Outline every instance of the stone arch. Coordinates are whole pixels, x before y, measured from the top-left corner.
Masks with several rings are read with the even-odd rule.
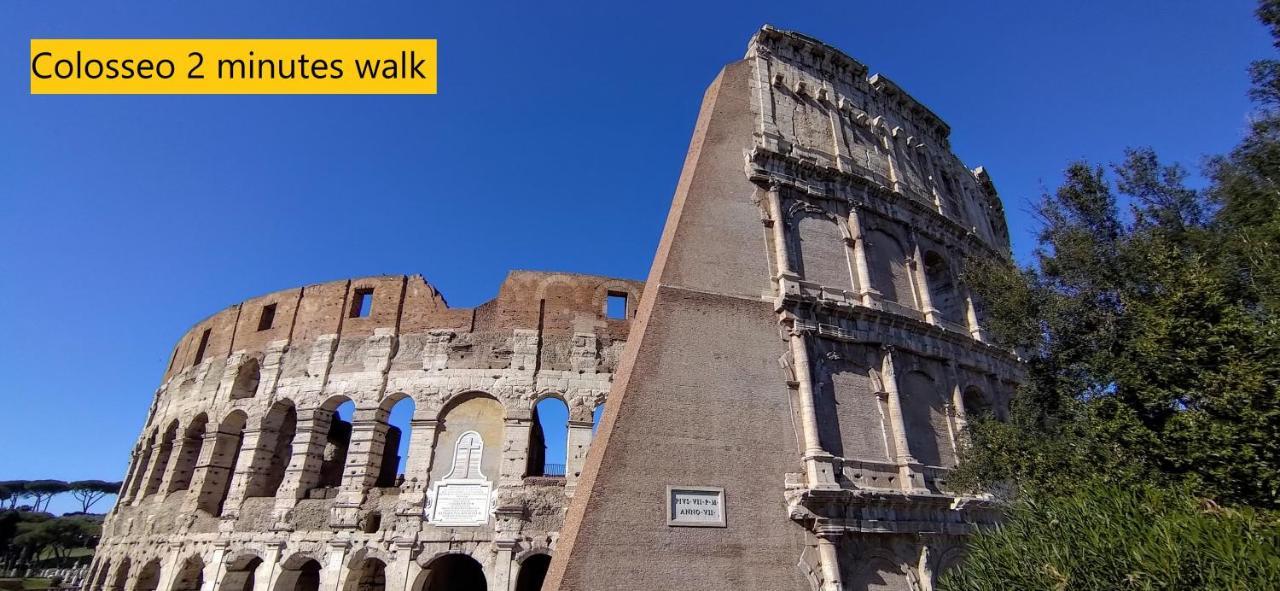
[[[230,392],[230,398],[234,400],[254,397],[256,395],[260,381],[260,365],[258,360],[254,357],[250,357],[243,362],[237,370],[235,379]]]
[[[109,586],[107,587],[109,591],[125,591],[129,580],[131,565],[131,559],[126,556],[118,564],[115,571],[111,577]]]
[[[165,430],[160,441],[160,446],[156,453],[150,475],[145,484],[143,495],[144,497],[152,495],[160,491],[161,485],[165,476],[168,471],[179,429],[179,420],[173,419]]]
[[[350,562],[346,581],[343,587],[343,591],[385,591],[386,585],[386,564],[384,560],[373,556],[366,555],[358,557]]]
[[[297,429],[297,409],[290,399],[281,399],[273,403],[261,420],[258,447],[254,452],[252,467],[253,473],[246,484],[245,497],[271,497],[276,495],[284,479],[293,454],[293,445]]]
[[[914,369],[905,373],[899,380],[899,391],[904,427],[909,450],[915,459],[924,465],[949,467],[954,465],[954,453],[951,447],[944,385],[923,370]]]
[[[964,415],[966,419],[972,419],[993,413],[993,405],[990,398],[979,388],[973,384],[963,390],[962,396]]]
[[[173,465],[167,493],[182,490],[187,490],[190,486],[204,443],[208,418],[205,413],[200,413],[193,418],[184,431],[179,450]]]
[[[380,458],[375,486],[380,487],[398,486],[402,479],[407,460],[408,450],[405,445],[412,437],[412,423],[417,407],[415,400],[406,393],[398,392],[387,395],[379,404],[378,421],[378,429],[383,432],[381,451],[376,457]],[[405,455],[399,452],[405,447]]]
[[[321,583],[321,573],[322,569],[321,562],[316,558],[307,553],[296,553],[281,563],[281,570],[273,591],[319,591]]]
[[[965,317],[963,302],[959,294],[959,290],[949,261],[935,250],[928,250],[923,255],[924,275],[932,306],[936,309],[943,319],[953,323],[964,325]]]
[[[232,556],[227,562],[226,571],[219,586],[219,591],[254,591],[255,581],[258,569],[264,564],[264,560],[257,554],[251,551],[244,551]]]
[[[953,546],[940,553],[938,557],[931,566],[932,577],[935,588],[938,582],[948,571],[957,566],[963,561],[965,554],[965,550],[963,546]]]
[[[322,458],[314,488],[328,488],[341,486],[345,477],[345,467],[352,434],[352,422],[341,417],[341,407],[350,407],[351,419],[354,419],[355,403],[348,396],[336,395],[327,399],[313,411],[313,428],[325,432],[323,449],[313,451]]]
[[[170,591],[200,591],[203,586],[204,580],[205,561],[198,555],[191,555],[182,562],[174,578]]]
[[[531,410],[532,416],[526,466],[526,474],[532,476],[564,476],[568,458],[568,436],[569,406],[562,394],[555,392],[544,392],[533,401]]]
[[[108,557],[102,557],[100,561],[96,561],[92,570],[85,584],[86,589],[90,591],[101,591],[106,587],[106,583],[112,567],[112,560]]]
[[[479,562],[468,554],[446,553],[432,558],[426,565],[420,574],[418,584],[414,586],[414,591],[486,591],[487,581],[483,568]]]
[[[872,287],[881,293],[881,299],[914,309],[918,309],[910,277],[911,271],[906,249],[898,238],[888,231],[878,228],[871,228],[866,235],[866,256]]]
[[[918,580],[912,569],[908,568],[899,560],[885,553],[875,552],[863,558],[861,567],[856,570],[853,575],[846,583],[846,588],[871,591],[914,591],[919,589]]]
[[[817,206],[801,201],[795,201],[787,211],[788,243],[791,268],[808,282],[843,290],[851,290],[853,286],[852,269],[848,246],[849,231],[840,218]]]
[[[861,351],[844,345],[834,345],[830,349],[818,348],[811,354],[818,360],[815,375],[815,403],[819,416],[819,437],[824,450],[841,457],[868,461],[887,462],[890,458],[886,443],[885,423],[877,388],[871,376],[871,369],[857,359]]]
[[[519,562],[519,570],[515,585],[515,591],[541,591],[552,557],[545,551],[525,555]]]
[[[247,414],[240,410],[233,410],[219,423],[215,434],[211,459],[205,469],[206,471],[197,506],[215,516],[221,515],[232,484],[234,470],[237,464],[241,451],[244,429],[247,423]]]
[[[459,438],[467,432],[476,432],[482,441],[484,449],[480,470],[486,479],[496,482],[502,454],[491,451],[500,449],[504,441],[505,419],[506,411],[501,402],[487,393],[479,391],[467,391],[451,397],[443,406],[438,417],[436,449],[440,451],[433,462],[430,478],[434,481],[444,478],[453,470],[455,459],[453,455]]]
[[[138,572],[133,588],[134,591],[156,591],[160,585],[161,571],[161,561],[157,558],[152,558],[143,565],[142,569]]]
[[[154,429],[143,445],[135,462],[128,495],[129,500],[137,499],[142,489],[143,481],[146,479],[148,470],[151,464],[152,457],[152,453],[158,434]]]

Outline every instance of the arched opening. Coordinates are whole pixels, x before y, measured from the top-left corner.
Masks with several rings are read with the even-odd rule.
[[[204,561],[198,556],[191,556],[184,561],[175,578],[171,591],[200,591],[203,585],[204,579]]]
[[[250,358],[244,362],[238,370],[230,394],[232,400],[239,399],[250,398],[256,395],[260,380],[260,369],[259,362],[254,358]]]
[[[415,409],[414,401],[406,395],[392,402],[386,417],[386,431],[381,456],[381,462],[375,486],[380,487],[399,486],[405,474],[412,428],[411,424]]]
[[[284,478],[292,456],[294,439],[296,434],[297,418],[296,408],[288,399],[275,402],[263,419],[259,441],[254,460],[254,474],[246,485],[246,497],[268,497],[275,496]]]
[[[515,591],[540,591],[550,563],[551,557],[545,554],[535,554],[527,557],[521,562],[516,584]]]
[[[929,466],[951,467],[955,463],[948,427],[949,418],[945,410],[941,385],[929,375],[920,371],[909,371],[899,382],[901,409],[910,453],[917,461]]]
[[[236,410],[229,414],[217,428],[212,456],[207,466],[198,506],[213,515],[220,516],[224,510],[223,506],[232,484],[234,470],[239,458],[243,441],[243,431],[248,419],[243,411]]]
[[[124,558],[117,568],[115,575],[111,580],[109,587],[110,591],[125,591],[126,586],[128,579],[132,561],[128,558]]]
[[[355,406],[351,400],[344,397],[338,397],[327,402],[321,410],[329,413],[328,429],[316,488],[329,488],[341,486],[345,472],[345,465],[352,434],[352,424],[350,419],[354,417]]]
[[[918,309],[911,284],[910,275],[906,253],[900,242],[893,236],[881,230],[870,230],[866,236],[866,253],[872,287],[879,292],[883,301],[893,302],[912,309]]]
[[[351,569],[343,591],[385,591],[385,562],[376,558],[366,558],[356,567]]]
[[[187,490],[190,486],[195,469],[202,450],[206,433],[207,415],[201,413],[195,417],[184,431],[177,457],[173,467],[173,474],[170,479],[168,492]]]
[[[275,588],[278,591],[319,591],[320,586],[321,564],[316,560],[300,556],[296,556],[282,564],[282,570]]]
[[[145,564],[139,573],[136,581],[134,585],[134,591],[155,591],[158,587],[160,583],[160,563],[159,559],[152,559]]]
[[[449,554],[437,558],[428,565],[424,583],[420,591],[485,591],[488,587],[481,565],[474,559],[467,555],[455,554]]]
[[[528,456],[527,473],[531,476],[551,476],[564,477],[567,461],[568,423],[568,405],[562,400],[551,395],[542,399],[534,406]]]
[[[233,559],[228,563],[227,571],[222,580],[219,591],[253,591],[258,568],[263,564],[263,560],[256,555],[248,554]]]
[[[178,431],[179,423],[175,418],[169,425],[161,439],[161,444],[154,461],[155,469],[151,471],[150,476],[145,486],[144,496],[149,496],[158,492],[165,476],[169,469],[169,465]]]
[[[957,324],[965,324],[964,310],[954,280],[953,274],[947,260],[934,251],[929,251],[924,254],[925,277],[932,305],[940,314],[944,320]]]
[[[93,591],[102,591],[106,586],[106,581],[111,568],[111,559],[103,558],[96,566],[94,570],[91,574],[86,583],[86,589]]]
[[[147,439],[140,452],[138,458],[135,463],[131,482],[128,495],[128,499],[132,500],[138,498],[139,492],[143,490],[142,485],[147,476],[148,470],[151,464],[152,451],[157,439],[157,433],[153,432]]]
[[[595,406],[592,415],[592,434],[595,435],[601,423],[604,410],[604,404],[603,402]]]
[[[964,390],[962,395],[965,417],[968,421],[992,415],[992,406],[986,395],[979,389],[973,385]]]
[[[496,480],[501,454],[493,451],[495,447],[499,448],[504,440],[504,408],[498,400],[484,393],[474,392],[453,397],[441,411],[436,443],[437,459],[432,462],[431,481],[435,482],[449,477],[458,478],[465,474],[466,478]],[[459,439],[470,433],[465,449],[459,449]]]

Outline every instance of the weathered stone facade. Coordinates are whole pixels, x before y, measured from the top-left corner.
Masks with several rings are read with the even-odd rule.
[[[982,308],[960,280],[963,260],[1009,256],[1009,239],[1000,202],[985,171],[967,169],[950,151],[947,124],[891,81],[837,50],[807,36],[766,27],[754,35],[744,60],[727,66],[708,90],[672,209],[578,496],[573,500],[546,585],[553,589],[925,590],[960,557],[964,536],[996,516],[989,502],[950,493],[946,475],[955,464],[966,413],[1003,412],[1023,370],[1014,355],[984,341]],[[670,487],[688,485],[723,491],[722,528],[672,526]]]
[[[493,590],[540,583],[592,437],[592,413],[605,399],[643,285],[639,282],[580,275],[516,271],[508,276],[495,299],[474,309],[448,308],[442,296],[419,276],[384,276],[333,282],[277,292],[232,306],[194,326],[180,341],[152,405],[117,506],[108,517],[86,588],[96,591],[326,589],[449,589],[476,577]],[[536,464],[542,443],[533,408],[543,397],[560,397],[569,407],[567,465],[564,477],[542,477]],[[430,516],[438,485],[465,479],[489,492],[482,522],[454,527]],[[412,432],[402,434],[386,422],[393,405],[412,403]],[[625,297],[625,317],[607,318],[606,299]],[[399,437],[410,437],[404,474],[397,475]],[[338,418],[334,411],[346,401],[354,402],[354,417]]]
[[[90,591],[536,590],[549,563],[548,589],[925,590],[959,558],[964,536],[996,516],[987,500],[957,496],[947,487],[967,413],[1004,411],[1022,371],[1015,356],[985,342],[981,306],[961,281],[964,260],[1010,256],[1001,202],[983,169],[969,170],[949,151],[947,124],[889,80],[816,39],[767,27],[753,37],[745,59],[727,66],[708,90],[651,276],[646,283],[563,274],[512,272],[494,301],[473,309],[452,309],[419,277],[375,277],[282,291],[234,306],[197,325],[179,343],[138,442],[122,498],[110,518],[89,578]],[[532,410],[544,396],[562,397],[570,407],[568,467],[563,480],[535,475],[540,440]],[[673,517],[673,488],[720,496],[715,515],[696,527]],[[392,406],[406,399],[415,405],[411,433],[400,434],[386,422]],[[485,500],[478,523],[444,508],[464,498]],[[401,482],[390,452],[402,435],[411,439]],[[628,297],[624,319],[607,319],[605,300],[614,294]],[[610,398],[592,453],[592,411]],[[334,409],[346,399],[356,403],[352,422],[335,420]]]

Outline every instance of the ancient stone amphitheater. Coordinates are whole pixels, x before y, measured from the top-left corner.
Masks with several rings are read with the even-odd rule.
[[[196,325],[180,340],[146,419],[121,498],[109,517],[87,584],[90,591],[367,591],[526,590],[547,589],[926,590],[962,556],[965,535],[997,518],[990,500],[957,494],[946,482],[961,449],[966,414],[1005,411],[1022,371],[1015,355],[986,342],[982,305],[962,282],[964,261],[1010,256],[1002,205],[986,172],[965,167],[950,150],[948,125],[899,86],[835,49],[804,35],[765,27],[752,38],[745,59],[726,66],[707,92],[671,212],[647,283],[569,274],[512,272],[493,301],[473,309],[455,309],[418,276],[371,277],[282,291],[237,304]],[[568,404],[565,469],[549,466],[538,407],[550,397]],[[413,405],[410,433],[387,420],[397,405]],[[593,417],[608,397],[593,445]]]

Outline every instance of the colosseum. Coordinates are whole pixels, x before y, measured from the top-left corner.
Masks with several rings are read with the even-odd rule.
[[[708,89],[649,279],[645,282],[573,274],[514,271],[492,301],[472,309],[453,308],[420,276],[381,276],[326,283],[272,293],[230,307],[193,326],[179,341],[146,417],[118,503],[109,516],[87,583],[89,591],[441,591],[562,589],[928,590],[962,556],[965,536],[998,518],[990,499],[956,494],[946,482],[962,446],[966,415],[1005,412],[1022,372],[1017,356],[986,341],[982,305],[962,282],[965,260],[1010,257],[1002,205],[986,172],[965,167],[949,148],[949,126],[895,83],[815,38],[766,26],[753,36],[744,59],[726,66]],[[550,400],[567,407],[563,465],[551,463],[543,405]],[[408,434],[388,418],[411,406]]]

